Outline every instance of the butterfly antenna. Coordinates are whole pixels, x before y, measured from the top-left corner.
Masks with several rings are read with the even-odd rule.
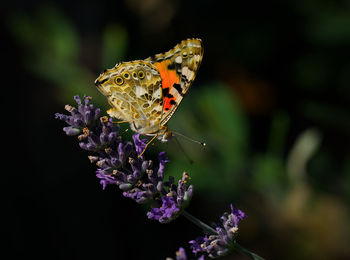
[[[206,145],[206,143],[205,142],[201,142],[193,139],[189,137],[184,135],[177,132],[172,131],[172,133],[182,137],[190,141],[194,142],[203,146],[204,148]]]
[[[183,147],[179,141],[176,137],[175,135],[174,138],[179,147],[180,147],[181,151],[182,151],[189,162],[191,164],[195,163],[194,162],[188,155],[185,151]]]

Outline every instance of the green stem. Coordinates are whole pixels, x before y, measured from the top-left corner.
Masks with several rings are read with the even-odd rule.
[[[234,249],[242,254],[246,255],[248,257],[253,260],[263,260],[265,259],[261,257],[256,254],[251,252],[236,242],[235,241],[234,248]]]
[[[198,219],[197,218],[193,216],[189,213],[187,211],[183,210],[182,213],[182,215],[188,219],[190,221],[199,227],[206,233],[210,234],[211,235],[217,235],[216,229],[215,231],[212,227],[211,227]]]
[[[184,209],[181,214],[194,224],[201,228],[205,233],[212,235],[217,235],[217,232],[211,227],[198,219],[186,211]],[[236,242],[234,244],[234,249],[242,254],[247,256],[248,257],[253,260],[263,260],[265,259],[251,252],[247,249],[242,246]]]

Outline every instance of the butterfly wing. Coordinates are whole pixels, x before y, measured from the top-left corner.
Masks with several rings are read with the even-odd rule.
[[[96,79],[95,84],[102,94],[106,96],[112,108],[107,111],[109,115],[129,122],[132,129],[137,132],[143,134],[151,134],[159,130],[160,120],[163,109],[163,104],[161,83],[162,81],[157,68],[153,64],[148,61],[140,61],[124,62],[116,65],[114,68],[106,70]]]
[[[181,41],[182,42],[169,51],[165,53],[155,55],[148,58],[144,61],[150,61],[159,71],[162,83],[163,111],[160,123],[161,125],[165,125],[174,113],[194,80],[202,60],[203,54],[203,47],[200,39],[189,39]]]

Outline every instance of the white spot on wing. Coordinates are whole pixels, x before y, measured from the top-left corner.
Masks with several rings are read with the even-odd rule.
[[[152,97],[155,99],[159,99],[161,96],[161,88],[160,87],[153,93]]]
[[[179,64],[183,63],[182,62],[182,58],[183,57],[179,56],[175,58],[175,62]]]
[[[140,86],[136,86],[135,91],[136,89],[136,96],[139,97],[140,97],[146,93],[147,93],[147,90],[144,88]]]
[[[182,68],[182,74],[185,75],[188,80],[191,80],[194,76],[194,72],[191,70],[186,66]]]
[[[195,61],[199,62],[200,60],[200,55],[195,55],[194,57]]]

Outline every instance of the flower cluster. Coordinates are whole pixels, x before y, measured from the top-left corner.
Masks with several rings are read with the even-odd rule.
[[[221,223],[219,224],[212,224],[215,226],[215,230],[208,227],[208,232],[212,233],[212,234],[199,237],[194,240],[189,241],[190,246],[197,260],[203,260],[207,258],[218,258],[228,254],[235,246],[235,238],[237,234],[238,230],[238,225],[239,221],[246,217],[245,213],[240,210],[234,208],[231,203],[231,213],[226,212],[220,217]],[[176,260],[189,260],[184,248],[180,247],[176,254]],[[170,260],[172,258],[167,258]]]
[[[181,209],[186,207],[192,196],[193,192],[193,186],[191,185],[187,187],[187,180],[189,177],[185,171],[182,178],[178,181],[178,185],[175,185],[174,178],[170,177],[168,182],[164,185],[170,188],[168,193],[162,193],[166,196],[162,196],[161,201],[162,199],[162,204],[160,207],[156,207],[152,208],[150,212],[146,213],[150,219],[158,220],[161,223],[167,223],[177,217],[181,213]]]
[[[90,97],[85,96],[83,103],[79,96],[75,96],[74,98],[78,105],[78,109],[67,104],[65,108],[71,115],[67,115],[56,113],[56,118],[64,121],[69,125],[63,128],[63,129],[68,136],[78,136],[79,145],[82,149],[95,153],[89,156],[90,162],[96,164],[97,168],[96,175],[99,180],[104,190],[107,185],[116,185],[123,191],[123,195],[132,199],[139,203],[145,203],[152,200],[154,207],[147,214],[149,218],[164,223],[170,222],[178,216],[191,198],[193,191],[193,186],[186,186],[188,176],[185,172],[183,176],[176,186],[173,176],[169,178],[168,182],[164,180],[164,171],[165,165],[168,161],[165,152],[160,152],[158,156],[159,165],[155,164],[152,160],[147,160],[144,155],[140,156],[147,144],[147,139],[141,139],[139,134],[133,135],[133,142],[127,141],[123,141],[119,133],[119,126],[113,123],[111,118],[105,116],[100,117],[101,111],[92,104]]]
[[[236,209],[231,205],[231,213],[226,212],[220,217],[221,223],[219,224],[215,224],[215,228],[216,234],[208,235],[203,236],[205,237],[199,237],[189,242],[191,244],[192,252],[196,254],[208,256],[211,258],[217,258],[228,254],[230,250],[234,248],[234,240],[238,230],[238,225],[239,221],[246,217],[245,213],[238,209]]]

